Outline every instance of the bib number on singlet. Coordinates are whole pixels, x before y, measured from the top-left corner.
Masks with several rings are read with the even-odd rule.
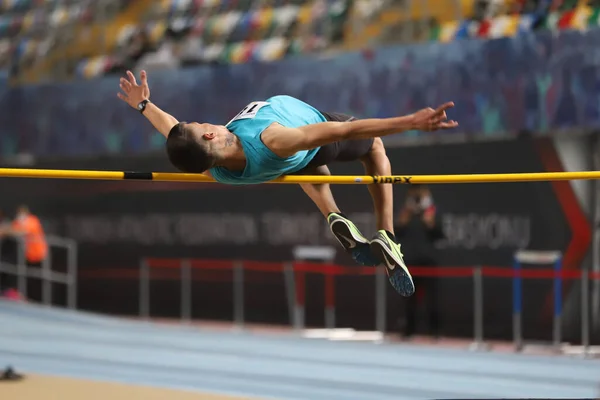
[[[249,104],[245,107],[230,121],[226,124],[228,125],[235,121],[242,119],[249,119],[254,118],[260,109],[269,104],[268,102],[256,101],[258,102],[253,102]]]

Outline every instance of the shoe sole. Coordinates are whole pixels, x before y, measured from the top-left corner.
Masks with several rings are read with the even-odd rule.
[[[337,219],[330,224],[330,229],[336,238],[345,249],[350,252],[354,249],[361,244],[369,244],[369,242],[366,238],[357,236],[350,227],[345,221],[341,219]]]
[[[386,268],[390,282],[396,291],[401,295],[405,297],[411,296],[415,291],[414,283],[409,271],[404,265],[403,260],[398,260],[396,255],[394,255],[382,241],[378,239],[374,239],[371,243],[371,249],[374,255],[380,259]],[[394,269],[390,268],[388,265],[394,263]]]

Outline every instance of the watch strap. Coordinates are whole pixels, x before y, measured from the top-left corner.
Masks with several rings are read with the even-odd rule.
[[[145,99],[138,104],[137,108],[139,112],[143,114],[143,113],[145,110],[148,103],[150,103],[151,102],[147,99]]]

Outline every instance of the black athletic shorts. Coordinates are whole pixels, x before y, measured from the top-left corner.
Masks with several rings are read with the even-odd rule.
[[[333,162],[340,162],[357,161],[371,150],[374,139],[371,138],[367,139],[358,139],[341,141],[322,146],[315,156],[304,169],[309,169],[324,165],[327,165]],[[327,121],[342,122],[346,122],[356,120],[355,117],[339,113],[327,112],[321,112]]]

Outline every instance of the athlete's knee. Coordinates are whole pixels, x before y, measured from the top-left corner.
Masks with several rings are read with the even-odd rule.
[[[307,174],[315,175],[330,176],[331,174],[330,170],[329,169],[326,165],[321,165],[323,166],[314,167],[307,171]]]
[[[304,175],[330,176],[332,175],[329,168],[325,165],[320,166],[308,168],[302,171],[303,176]],[[304,183],[300,185],[305,192],[329,190],[329,184],[315,183]]]
[[[375,137],[377,138],[374,138],[373,144],[370,152],[380,152],[385,154],[385,147],[381,138],[379,137]]]
[[[302,169],[302,170],[295,173],[292,175],[321,175],[330,176],[331,174],[330,170],[329,169],[326,165],[322,165],[324,166],[309,167]]]
[[[368,153],[363,156],[360,160],[363,164],[367,163],[371,163],[375,159],[386,155],[385,147],[381,138],[375,137],[371,147]]]
[[[318,175],[330,176],[331,175],[331,171],[329,170],[328,166],[324,165],[317,167],[315,172],[317,176]]]

